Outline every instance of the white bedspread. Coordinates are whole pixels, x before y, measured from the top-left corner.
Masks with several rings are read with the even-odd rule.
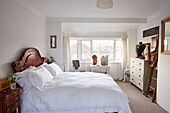
[[[89,72],[63,72],[56,78],[50,82],[48,82],[46,86],[41,90],[38,89],[34,87],[32,87],[28,90],[22,93],[21,98],[22,113],[101,113],[110,112],[127,113],[131,113],[131,111],[128,104],[128,99],[126,95],[119,87],[109,75]]]

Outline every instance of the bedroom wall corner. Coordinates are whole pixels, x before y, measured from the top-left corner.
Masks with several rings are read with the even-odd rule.
[[[0,64],[0,78],[4,77],[11,72],[12,72],[11,63],[13,61],[19,60],[20,57],[22,53],[26,48],[33,47],[39,49],[41,55],[44,56],[47,54],[46,44],[47,28],[47,24],[45,16],[44,16],[34,8],[32,7],[24,1],[20,2],[16,0],[0,0],[0,50],[1,55]]]

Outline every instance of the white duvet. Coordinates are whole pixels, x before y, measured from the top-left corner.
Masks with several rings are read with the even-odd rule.
[[[128,99],[126,95],[119,87],[109,75],[89,72],[82,72],[84,73],[76,72],[62,72],[58,77],[51,81],[46,84],[45,87],[40,90],[34,87],[32,87],[26,91],[23,91],[21,97],[21,102],[22,110],[21,108],[22,113],[101,113],[110,112],[127,113],[131,113],[128,102]]]

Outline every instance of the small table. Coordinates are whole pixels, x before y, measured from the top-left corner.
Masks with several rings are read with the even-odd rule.
[[[16,111],[16,108],[18,108],[18,113],[21,113],[20,97],[20,88],[17,88],[15,89],[5,93],[0,93],[0,113],[10,113]]]
[[[90,65],[90,71],[92,72],[101,72],[103,69],[105,74],[110,74],[110,66],[108,64],[108,66],[94,65]],[[94,70],[95,70],[96,71],[94,71]]]

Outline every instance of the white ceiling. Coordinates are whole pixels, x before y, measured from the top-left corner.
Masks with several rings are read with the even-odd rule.
[[[64,23],[62,29],[63,27],[63,32],[71,35],[79,37],[79,36],[82,37],[115,37],[119,38],[123,35],[127,35],[127,33],[128,29],[132,29],[136,28],[140,25],[142,24],[132,23]]]
[[[26,1],[41,12],[47,17],[75,17],[94,17],[101,18],[99,17],[112,18],[145,18],[159,11],[160,7],[160,1],[162,0],[113,0],[113,8],[109,9],[100,9],[96,8],[96,1],[98,0],[26,0]]]
[[[84,37],[88,36],[105,37],[105,36],[110,37],[119,37],[127,34],[128,29],[135,28],[136,28],[144,22],[139,22],[144,19],[145,19],[153,14],[158,12],[160,9],[160,1],[162,0],[113,0],[113,8],[109,9],[98,9],[96,6],[96,1],[98,0],[26,0],[28,3],[45,15],[48,20],[48,21],[52,22],[57,19],[63,23],[68,21],[68,23],[63,24],[63,32],[76,36],[84,36]],[[88,21],[85,23],[80,21],[85,21],[83,20]],[[90,22],[91,17],[92,18],[92,22]],[[104,22],[100,22],[103,21],[104,19]],[[78,23],[73,23],[76,22]]]

